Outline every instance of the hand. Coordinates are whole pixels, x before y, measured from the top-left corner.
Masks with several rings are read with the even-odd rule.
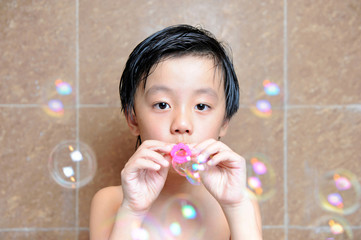
[[[209,169],[200,172],[202,183],[206,188],[220,204],[222,207],[229,206],[235,206],[243,201],[243,200],[246,195],[246,168],[245,159],[240,156],[223,143],[212,138],[194,146],[194,148],[200,152],[206,158],[210,157],[210,159],[207,163]]]
[[[126,207],[135,213],[142,213],[148,211],[154,201],[158,196],[162,189],[166,180],[170,164],[169,154],[172,148],[173,144],[168,144],[158,141],[150,140],[152,141],[144,141],[130,159],[129,159],[121,173],[121,177],[123,192],[123,199],[122,206]]]

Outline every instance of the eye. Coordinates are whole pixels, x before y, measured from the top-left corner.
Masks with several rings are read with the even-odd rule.
[[[203,111],[210,109],[210,107],[208,105],[204,104],[198,104],[195,106],[196,110]]]
[[[162,102],[154,104],[154,107],[158,109],[162,110],[170,108],[169,104],[168,104],[164,102]]]

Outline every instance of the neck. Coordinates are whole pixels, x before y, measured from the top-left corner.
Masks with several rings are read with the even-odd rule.
[[[166,194],[173,195],[178,193],[182,193],[189,192],[192,187],[195,187],[191,185],[185,177],[181,176],[178,173],[174,172],[169,172],[167,179],[163,188],[162,192]]]

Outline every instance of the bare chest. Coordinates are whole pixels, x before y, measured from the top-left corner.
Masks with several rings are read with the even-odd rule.
[[[220,207],[213,202],[206,203],[199,201],[195,201],[184,195],[178,195],[166,201],[159,201],[153,206],[147,217],[143,222],[142,228],[143,234],[147,235],[148,239],[175,239],[198,240],[208,239],[221,240],[229,239],[229,230],[226,220]]]

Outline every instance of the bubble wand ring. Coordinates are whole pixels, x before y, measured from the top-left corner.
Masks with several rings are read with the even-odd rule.
[[[180,164],[188,162],[191,160],[191,154],[192,154],[188,146],[182,143],[177,143],[179,144],[175,145],[171,151],[170,155],[172,156],[173,161]]]

